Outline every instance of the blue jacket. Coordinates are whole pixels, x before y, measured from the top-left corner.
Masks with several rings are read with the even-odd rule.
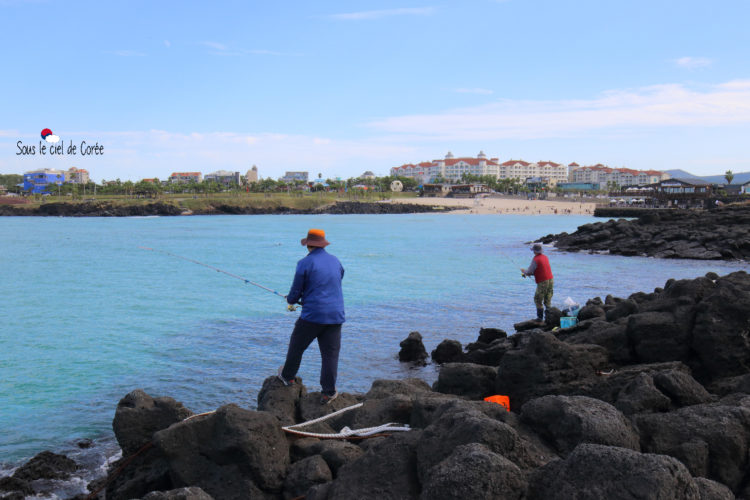
[[[342,286],[342,279],[344,275],[344,270],[339,260],[334,256],[328,253],[322,248],[316,248],[297,263],[294,279],[286,299],[289,304],[302,303],[302,312],[300,317],[304,320],[320,324],[342,324],[345,320]]]

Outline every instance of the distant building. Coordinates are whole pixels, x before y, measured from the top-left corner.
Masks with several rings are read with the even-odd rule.
[[[90,182],[90,178],[89,173],[86,169],[79,169],[75,167],[71,167],[68,171],[66,177],[65,182],[76,184],[86,184]]]
[[[246,184],[253,184],[257,182],[258,182],[258,169],[256,165],[253,165],[251,169],[246,172],[245,178]]]
[[[653,198],[660,204],[668,206],[691,207],[705,207],[706,202],[712,195],[712,185],[701,179],[685,179],[674,178],[663,180],[647,187],[653,190]]]
[[[218,171],[206,174],[204,178],[205,181],[211,181],[225,186],[234,185],[238,185],[241,183],[241,179],[240,172],[234,172],[223,170]]]
[[[455,158],[449,151],[444,158],[416,164],[408,164],[391,168],[390,175],[412,178],[422,183],[429,183],[440,177],[452,181],[460,181],[465,173],[477,176],[489,175],[497,178],[499,169],[498,158],[488,159],[482,150],[476,158],[468,157]]]
[[[551,185],[555,185],[559,182],[564,182],[568,180],[568,167],[551,161],[544,161],[532,163],[521,160],[510,160],[500,164],[499,179],[518,179],[539,178],[543,177],[547,179],[547,184]]]
[[[360,174],[359,178],[364,179],[374,179],[376,178],[375,174],[371,171],[367,170],[369,171],[365,171],[361,176]]]
[[[424,184],[422,189],[423,197],[444,197],[448,195],[451,191],[451,186],[447,184]]]
[[[65,181],[65,172],[61,170],[51,169],[40,169],[24,173],[23,180],[23,191],[35,194],[43,193],[47,193],[48,186],[53,185],[62,185]]]
[[[145,178],[141,180],[141,182],[145,182],[155,184],[159,181],[158,180],[157,178]]]
[[[484,184],[462,184],[458,185],[450,185],[450,196],[458,198],[465,198],[476,197],[482,194],[489,193],[492,191]]]
[[[297,181],[308,182],[309,172],[305,171],[287,171],[284,176],[280,179],[285,182],[293,182]]]
[[[740,193],[743,194],[750,194],[750,181],[749,181],[740,185]]]
[[[168,181],[171,183],[183,183],[194,182],[198,183],[202,182],[202,174],[199,172],[173,172],[169,177]]]
[[[665,172],[650,170],[645,171],[622,168],[611,168],[601,164],[591,166],[579,167],[571,169],[569,182],[597,183],[606,187],[607,183],[616,184],[621,187],[628,186],[642,186],[656,183],[670,178],[669,174]]]
[[[568,167],[549,161],[531,163],[520,160],[510,160],[500,164],[499,158],[487,158],[484,152],[480,151],[476,158],[470,157],[455,158],[449,151],[445,158],[416,164],[407,164],[391,169],[391,176],[400,176],[413,178],[424,183],[429,183],[441,178],[455,182],[461,180],[465,174],[477,176],[490,176],[496,179],[525,179],[529,177],[548,177],[552,184],[568,180]]]

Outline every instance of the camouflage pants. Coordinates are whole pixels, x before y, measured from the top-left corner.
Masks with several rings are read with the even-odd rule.
[[[542,309],[543,304],[547,308],[549,308],[551,304],[551,300],[553,295],[553,279],[551,279],[538,283],[534,297],[534,301],[537,309]]]

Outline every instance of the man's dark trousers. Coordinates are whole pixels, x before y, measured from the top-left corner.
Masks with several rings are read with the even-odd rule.
[[[337,375],[337,370],[341,338],[341,324],[330,325],[314,323],[298,318],[291,336],[285,364],[281,374],[284,379],[288,380],[292,378],[289,374],[296,374],[299,368],[303,354],[313,340],[317,339],[321,356],[321,369],[320,382],[323,394],[332,395],[335,391]]]

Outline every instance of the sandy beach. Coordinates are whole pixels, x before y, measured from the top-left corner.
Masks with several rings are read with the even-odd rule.
[[[416,197],[412,198],[391,199],[391,203],[408,203],[441,206],[464,207],[456,210],[463,213],[486,214],[548,215],[593,215],[596,204],[591,202],[583,202],[563,199],[541,200],[531,200],[516,198],[445,198],[431,197],[427,198]]]

